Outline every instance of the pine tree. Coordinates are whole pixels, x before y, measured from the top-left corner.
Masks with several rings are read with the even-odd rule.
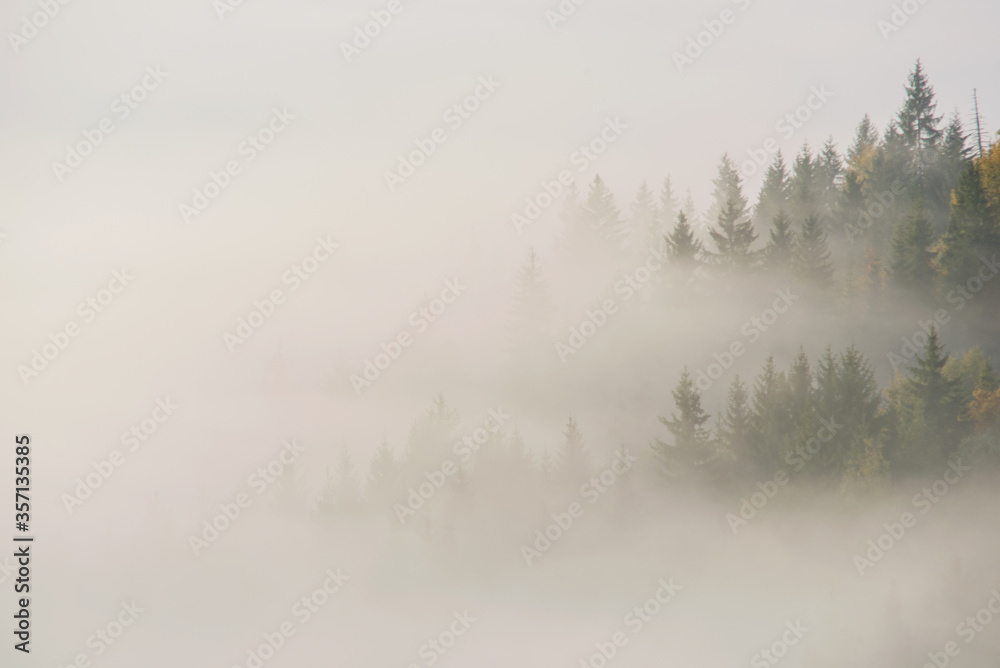
[[[748,216],[748,202],[742,191],[742,178],[735,165],[728,155],[723,155],[718,170],[718,175],[713,181],[714,188],[712,204],[708,212],[708,220],[718,220],[723,213],[728,209],[735,218],[741,219]]]
[[[674,194],[671,180],[669,176],[665,178],[659,197],[658,213],[659,225],[658,230],[662,231],[668,229],[676,219],[680,211],[677,201]],[[654,242],[659,243],[659,236]]]
[[[648,252],[650,248],[661,243],[663,231],[660,214],[653,193],[648,187],[647,183],[643,181],[638,190],[631,206],[631,221],[630,226],[633,237],[627,241],[635,241],[639,243],[630,244],[638,251],[644,253]]]
[[[400,486],[399,471],[399,466],[394,457],[393,451],[386,438],[383,438],[374,455],[369,466],[368,481],[366,492],[366,496],[369,502],[379,508],[388,507]]]
[[[597,231],[611,247],[617,249],[621,247],[628,235],[627,224],[623,223],[620,212],[615,202],[614,195],[598,174],[594,178],[589,188],[584,214],[591,228]]]
[[[790,177],[781,152],[779,149],[773,162],[767,169],[754,213],[754,218],[760,228],[771,223],[781,211],[788,210],[790,201],[791,189]]]
[[[791,227],[791,219],[780,209],[773,220],[770,231],[770,238],[763,251],[765,267],[772,271],[785,272],[791,269],[794,250],[796,246],[796,236]]]
[[[892,274],[894,283],[900,287],[911,290],[928,291],[932,284],[934,273],[931,265],[932,253],[928,250],[933,241],[933,235],[930,223],[925,215],[922,207],[918,204],[905,219],[898,224],[892,240]]]
[[[703,251],[701,243],[695,236],[693,231],[684,212],[679,212],[677,222],[669,235],[665,237],[667,256],[676,263],[689,265],[695,263],[698,257]]]
[[[750,456],[749,443],[752,414],[750,406],[750,398],[746,387],[737,374],[728,391],[727,407],[717,426],[717,438],[721,451],[726,459],[731,462],[744,463],[749,463]]]
[[[561,478],[568,484],[575,488],[589,477],[591,469],[589,459],[585,449],[582,433],[575,419],[571,416],[567,422],[564,434],[564,441],[559,456],[559,469]]]
[[[821,219],[828,220],[832,219],[840,204],[841,188],[841,181],[843,170],[843,161],[831,136],[827,141],[818,157],[815,172],[815,177],[818,194],[818,202]]]
[[[788,387],[785,375],[777,371],[773,356],[769,356],[762,371],[755,380],[751,403],[750,431],[748,445],[758,473],[762,475],[771,475],[782,466],[789,426],[789,415],[787,409],[787,401]]]
[[[546,283],[537,254],[532,246],[525,263],[518,272],[513,299],[512,320],[510,330],[514,347],[525,346],[547,345],[550,328],[551,309]]]
[[[814,215],[810,215],[804,221],[801,233],[797,239],[794,248],[792,261],[795,274],[802,280],[816,287],[829,287],[833,276],[833,267],[830,257],[827,239],[818,218]]]
[[[911,152],[914,165],[918,175],[922,175],[928,165],[934,162],[933,152],[937,148],[942,136],[942,131],[939,127],[942,117],[934,115],[936,105],[933,89],[930,85],[920,60],[918,59],[905,87],[906,97],[902,108],[897,115],[896,125],[904,144]]]
[[[971,163],[961,176],[954,192],[948,231],[943,239],[943,248],[939,259],[942,268],[950,284],[965,284],[978,270],[979,256],[1000,252],[1000,226],[991,217],[978,163]]]
[[[796,219],[802,219],[819,213],[820,190],[816,172],[817,167],[810,150],[808,143],[804,143],[793,164],[793,171],[791,183],[791,216]]]
[[[751,249],[757,237],[752,221],[745,216],[745,205],[731,197],[719,215],[717,227],[710,230],[710,235],[718,250],[713,254],[716,264],[728,270],[745,270],[755,267],[759,254]]]
[[[651,447],[663,473],[669,477],[676,477],[693,472],[706,464],[714,458],[711,439],[705,425],[709,418],[703,409],[701,403],[701,394],[696,388],[686,367],[677,386],[672,395],[677,409],[670,418],[660,417],[660,422],[666,426],[673,438],[673,444],[668,444],[657,439]]]
[[[911,378],[907,386],[916,401],[917,412],[923,429],[923,442],[932,461],[945,462],[956,450],[962,435],[960,420],[964,412],[961,402],[961,379],[946,377],[944,370],[949,358],[939,337],[936,326],[932,325],[922,352],[917,356],[916,365],[909,369]]]

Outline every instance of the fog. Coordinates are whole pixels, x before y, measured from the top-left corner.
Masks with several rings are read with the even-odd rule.
[[[16,0],[0,11],[7,42],[0,66],[5,102],[0,109],[0,311],[5,322],[0,384],[5,445],[0,486],[10,500],[30,477],[28,509],[3,506],[12,538],[30,537],[30,581],[16,559],[23,539],[0,549],[0,609],[13,626],[0,666],[484,666],[788,665],[983,666],[1000,656],[1000,380],[1000,264],[1000,98],[994,30],[1000,7],[988,2],[600,2],[288,2],[193,0],[142,6],[104,0]],[[779,188],[765,177],[780,151],[787,174]],[[791,221],[783,246],[779,211]]]

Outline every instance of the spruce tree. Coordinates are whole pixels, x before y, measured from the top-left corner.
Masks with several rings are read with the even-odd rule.
[[[796,241],[794,248],[792,261],[795,275],[805,282],[817,287],[829,287],[832,281],[833,269],[826,235],[816,215],[810,215],[804,221],[801,232]]]
[[[615,202],[614,195],[599,175],[595,176],[589,188],[585,209],[585,216],[591,228],[597,231],[612,248],[619,249],[623,244],[628,235],[628,225],[622,221],[620,212]]]
[[[751,401],[750,432],[748,442],[750,452],[758,473],[762,475],[771,475],[782,466],[785,453],[785,447],[789,426],[789,417],[787,407],[788,386],[786,376],[777,370],[772,356],[768,356],[762,371],[755,380]]]
[[[717,426],[717,435],[720,451],[727,461],[744,465],[751,462],[750,439],[752,416],[750,404],[750,398],[746,387],[737,374],[728,391],[727,407]]]
[[[676,263],[690,265],[697,261],[698,255],[702,253],[702,246],[700,241],[696,238],[684,212],[679,212],[677,221],[672,231],[665,239],[668,258]]]
[[[791,180],[781,152],[779,149],[773,162],[767,169],[754,213],[754,218],[760,229],[772,223],[778,213],[789,208],[791,189]]]
[[[631,205],[631,218],[630,222],[631,238],[625,239],[627,245],[631,245],[639,252],[646,253],[652,247],[661,243],[663,227],[653,192],[648,187],[647,183],[643,180]]]
[[[712,254],[716,264],[728,270],[745,270],[755,267],[759,254],[751,248],[757,237],[752,221],[745,216],[745,205],[731,197],[719,215],[717,226],[709,231],[717,250]]]
[[[1000,224],[991,217],[978,163],[971,163],[962,174],[954,191],[948,230],[943,240],[940,263],[949,283],[955,285],[964,284],[978,272],[980,256],[987,256],[1000,251]]]
[[[659,202],[657,211],[659,222],[659,230],[666,230],[674,223],[680,210],[674,194],[671,180],[668,175],[664,181],[662,188],[659,195]]]
[[[764,264],[766,268],[772,271],[784,272],[791,270],[793,254],[796,244],[796,236],[791,227],[791,219],[780,209],[772,221],[770,232],[770,238],[763,251]]]
[[[748,202],[742,191],[742,178],[735,165],[728,155],[723,155],[718,168],[718,175],[713,181],[712,203],[708,212],[708,220],[718,220],[727,209],[731,209],[733,215],[737,218],[742,219],[748,215]]]
[[[563,444],[559,454],[559,468],[562,479],[568,484],[575,488],[590,476],[590,463],[585,448],[582,433],[574,417],[569,417],[563,434],[564,438]]]
[[[929,249],[933,241],[933,234],[930,223],[925,215],[922,207],[918,204],[897,226],[892,242],[892,272],[893,282],[898,286],[908,290],[927,291],[931,289],[934,274],[931,262],[933,256]]]
[[[659,417],[660,422],[665,425],[675,441],[671,444],[656,439],[652,447],[662,473],[669,477],[677,477],[692,473],[713,459],[714,455],[711,438],[704,424],[710,419],[701,406],[701,394],[696,388],[685,366],[677,387],[672,394],[677,409],[670,418]]]
[[[917,414],[921,419],[925,448],[932,461],[942,462],[948,459],[957,449],[963,430],[960,421],[965,410],[961,402],[961,379],[947,377],[943,372],[949,358],[940,340],[936,326],[932,325],[922,352],[917,356],[915,365],[908,370],[911,377],[908,387],[916,401]]]
[[[804,143],[794,161],[791,185],[791,206],[792,218],[801,219],[811,215],[817,215],[819,211],[820,191],[817,175],[817,166],[811,153],[808,143]]]

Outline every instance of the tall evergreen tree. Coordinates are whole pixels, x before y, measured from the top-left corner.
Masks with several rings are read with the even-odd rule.
[[[712,221],[718,220],[728,208],[736,218],[741,219],[748,216],[748,202],[743,193],[742,185],[742,178],[734,163],[727,155],[723,155],[718,168],[718,175],[713,181],[712,203],[708,212],[708,219]]]
[[[791,220],[783,210],[779,210],[772,223],[770,231],[770,238],[763,251],[764,265],[769,270],[782,272],[791,270],[793,256],[796,246],[796,236],[791,227]]]
[[[787,407],[788,388],[786,376],[777,370],[772,356],[768,356],[762,371],[755,380],[751,401],[752,414],[750,419],[751,427],[748,443],[750,451],[758,472],[762,475],[771,475],[783,465],[789,422]]]
[[[812,155],[809,145],[805,143],[794,160],[791,184],[791,214],[794,219],[803,219],[808,216],[819,214],[820,186],[817,176],[817,164]]]
[[[939,337],[936,326],[932,325],[922,352],[917,357],[915,366],[909,369],[911,377],[908,388],[916,402],[916,412],[922,428],[923,443],[932,460],[940,462],[947,460],[957,450],[963,430],[960,421],[964,411],[961,401],[961,379],[946,377],[944,370],[949,358]]]
[[[754,212],[754,219],[761,230],[772,223],[780,211],[788,210],[791,192],[791,184],[790,177],[780,149],[765,174],[764,180]]]
[[[710,416],[703,410],[701,403],[701,395],[695,386],[686,367],[677,386],[672,395],[677,409],[670,418],[660,417],[660,422],[665,425],[675,441],[671,444],[656,439],[651,447],[663,474],[674,478],[693,473],[711,461],[715,455],[712,441],[705,425]]]
[[[659,195],[659,201],[657,210],[659,222],[659,231],[667,230],[674,222],[681,211],[674,193],[671,179],[668,175],[665,179]]]
[[[826,235],[818,218],[814,215],[810,215],[804,221],[801,233],[798,237],[794,246],[792,262],[795,274],[802,280],[816,287],[829,287],[832,281],[833,269]]]
[[[728,270],[746,270],[755,267],[759,254],[751,248],[758,237],[752,222],[745,214],[745,205],[731,197],[719,216],[717,226],[709,231],[717,250],[712,254],[716,264]]]
[[[646,253],[652,246],[661,244],[663,229],[655,197],[644,180],[640,186],[632,203],[630,224],[631,236],[626,238],[627,245],[633,246],[636,251]]]
[[[1000,221],[994,220],[989,208],[979,166],[974,161],[964,170],[954,191],[948,231],[943,239],[942,250],[939,260],[949,284],[964,284],[978,272],[980,256],[1000,252]]]
[[[599,175],[595,175],[594,179],[590,185],[587,200],[584,209],[585,217],[592,229],[596,230],[613,248],[619,249],[627,238],[628,225],[622,221],[621,214],[615,202],[614,195]]]
[[[749,395],[746,386],[737,375],[729,388],[727,407],[717,426],[717,439],[721,453],[728,462],[742,464],[753,463],[751,459],[750,438],[752,424],[752,414]]]
[[[574,417],[569,417],[565,428],[563,444],[559,454],[559,468],[563,481],[575,488],[590,476],[591,469],[589,459],[585,447],[581,430]]]
[[[689,265],[694,263],[703,250],[701,243],[695,236],[693,231],[684,212],[679,212],[677,221],[672,231],[665,239],[668,258],[676,263]]]
[[[898,224],[892,240],[892,276],[895,284],[905,289],[929,292],[934,274],[931,262],[933,256],[929,249],[933,241],[933,234],[930,223],[924,213],[922,206],[917,205],[904,220]]]

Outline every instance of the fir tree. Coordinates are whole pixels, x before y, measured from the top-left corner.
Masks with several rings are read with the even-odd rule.
[[[765,475],[771,474],[782,466],[785,453],[785,443],[788,434],[789,420],[786,403],[788,389],[786,376],[777,370],[772,356],[768,356],[762,371],[755,380],[751,402],[750,432],[748,445],[758,473]]]
[[[754,213],[754,218],[761,229],[772,222],[777,214],[789,208],[791,189],[791,180],[781,152],[779,149],[773,162],[767,169]]]
[[[964,411],[961,401],[961,379],[946,377],[944,370],[949,358],[939,338],[936,326],[932,325],[922,352],[917,356],[915,365],[909,369],[910,379],[905,386],[915,402],[915,416],[920,429],[919,440],[923,445],[928,460],[935,462],[944,462],[956,451],[963,431],[960,421]]]
[[[626,241],[637,240],[636,251],[647,252],[653,246],[661,243],[662,235],[662,229],[661,220],[653,192],[648,187],[644,180],[638,190],[631,206],[631,238],[626,238]]]
[[[791,183],[791,205],[792,217],[796,219],[802,219],[819,213],[820,192],[819,183],[817,177],[817,166],[811,153],[808,143],[804,143],[793,164],[793,171]]]
[[[737,374],[728,391],[727,408],[720,420],[717,429],[717,437],[721,450],[727,459],[734,462],[747,462],[749,454],[749,442],[752,412],[750,406],[750,398],[746,387]]]
[[[796,246],[796,236],[791,227],[791,220],[783,210],[779,210],[772,223],[770,231],[770,238],[763,251],[764,263],[769,270],[783,272],[791,269],[794,250]]]
[[[745,205],[731,197],[719,215],[717,227],[710,230],[710,235],[718,250],[713,255],[717,265],[730,270],[745,270],[754,267],[759,254],[751,248],[757,237],[752,221],[745,216]]]
[[[905,219],[898,224],[892,242],[892,274],[894,283],[902,288],[912,290],[929,290],[933,280],[933,269],[931,265],[932,253],[928,250],[933,241],[933,235],[930,223],[925,215],[922,207],[917,205]]]
[[[513,300],[511,335],[516,344],[546,342],[550,331],[550,305],[547,289],[547,284],[542,272],[537,254],[532,246],[525,263],[518,272]]]
[[[829,287],[832,279],[833,271],[826,235],[816,215],[809,215],[803,224],[801,233],[795,243],[793,254],[793,266],[795,274],[802,280],[812,285],[820,287]]]
[[[665,237],[667,256],[673,261],[680,264],[693,264],[703,251],[701,243],[695,236],[693,231],[684,212],[678,214],[676,223],[670,234]]]
[[[673,438],[673,443],[669,444],[656,439],[652,448],[663,473],[670,477],[676,477],[693,472],[706,464],[714,458],[711,439],[705,425],[710,416],[702,409],[700,392],[696,388],[687,369],[685,367],[677,387],[672,394],[677,409],[670,418],[660,417],[660,422],[666,426]]]
[[[718,170],[718,175],[713,181],[714,188],[712,204],[708,212],[708,220],[718,220],[726,210],[730,210],[732,215],[739,220],[748,216],[748,202],[742,191],[742,178],[735,165],[728,155],[723,155]]]

